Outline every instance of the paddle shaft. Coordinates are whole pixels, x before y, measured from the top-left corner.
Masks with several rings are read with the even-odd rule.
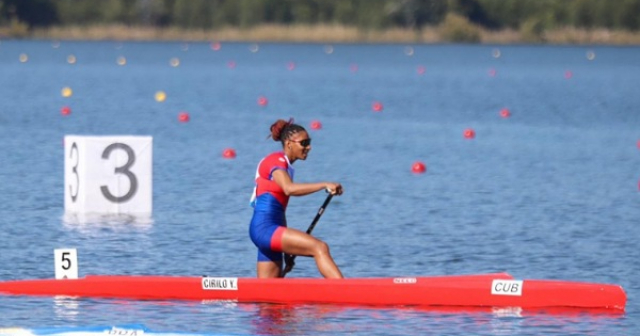
[[[306,231],[307,234],[311,234],[312,232],[326,208],[330,202],[333,196],[333,194],[329,193],[329,194],[319,209],[315,217],[310,225]],[[288,269],[284,269],[283,276],[285,275],[292,270],[293,266],[293,262],[296,257],[297,256],[293,255],[290,260],[292,264],[291,268],[287,270]]]
[[[317,223],[324,212],[325,208],[327,207],[331,200],[333,196],[333,194],[329,194],[322,205],[319,209],[315,217],[309,227],[306,231],[307,234],[311,234]]]

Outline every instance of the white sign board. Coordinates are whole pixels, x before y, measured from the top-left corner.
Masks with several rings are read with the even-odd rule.
[[[54,249],[54,256],[55,278],[58,279],[78,279],[78,268],[77,249],[62,249]]]
[[[152,211],[152,136],[85,136],[67,135],[65,139],[65,167],[64,200],[66,213],[127,214],[151,215]]]

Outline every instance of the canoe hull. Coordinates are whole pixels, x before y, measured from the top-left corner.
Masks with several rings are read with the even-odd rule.
[[[225,300],[237,302],[250,302],[323,304],[388,305],[417,306],[467,306],[535,308],[554,307],[569,307],[625,310],[626,295],[620,286],[615,285],[565,281],[541,280],[516,280],[507,273],[425,277],[354,278],[337,280],[302,278],[271,279],[206,277],[142,276],[88,276],[78,279],[52,280],[24,280],[0,282],[0,293],[19,295],[66,296],[158,300]]]

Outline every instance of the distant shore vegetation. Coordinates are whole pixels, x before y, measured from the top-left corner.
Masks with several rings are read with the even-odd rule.
[[[640,45],[640,0],[379,0],[79,0],[0,0],[0,39],[25,38],[68,40],[121,40],[248,41],[339,43],[482,43],[499,44],[524,43]]]

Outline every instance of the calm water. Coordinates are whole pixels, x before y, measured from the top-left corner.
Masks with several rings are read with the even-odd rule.
[[[166,302],[142,302],[113,300],[0,297],[0,326],[38,327],[141,323],[154,330],[211,333],[292,335],[356,334],[361,335],[637,335],[640,331],[640,255],[639,250],[640,108],[640,48],[432,45],[407,47],[400,45],[335,45],[331,54],[321,45],[251,44],[225,44],[215,52],[208,44],[84,42],[0,41],[0,205],[0,279],[53,278],[53,248],[77,247],[81,274],[132,274],[254,276],[255,250],[246,233],[252,210],[248,205],[256,163],[280,145],[264,139],[273,120],[292,117],[305,126],[320,119],[324,129],[310,132],[315,141],[308,161],[295,163],[297,181],[335,180],[344,183],[346,194],[333,201],[313,233],[330,243],[332,253],[347,277],[459,274],[506,271],[518,278],[542,278],[617,283],[628,292],[627,310],[623,315],[565,314],[479,310],[450,311],[421,309]],[[79,223],[63,219],[63,137],[67,134],[100,135],[152,135],[154,140],[153,222],[110,220]],[[319,194],[291,200],[288,215],[290,225],[305,230],[325,196]],[[299,259],[294,276],[318,277],[313,261]],[[412,174],[411,165],[420,159],[428,166],[426,174]],[[220,153],[229,146],[239,153],[235,160],[224,160]],[[158,90],[166,91],[167,101],[158,104],[153,97]],[[188,110],[192,121],[179,124],[177,114]],[[371,112],[372,101],[384,103],[384,112]],[[465,128],[474,128],[476,139],[463,139]],[[73,89],[72,97],[63,98],[60,93],[65,85]],[[257,105],[259,95],[270,99],[267,108]],[[510,108],[511,118],[500,118],[501,108]],[[71,116],[60,116],[62,106],[70,106]],[[126,57],[126,66],[116,65],[117,57]],[[180,59],[179,67],[169,66],[172,58]],[[69,55],[76,56],[76,64],[66,62]]]

